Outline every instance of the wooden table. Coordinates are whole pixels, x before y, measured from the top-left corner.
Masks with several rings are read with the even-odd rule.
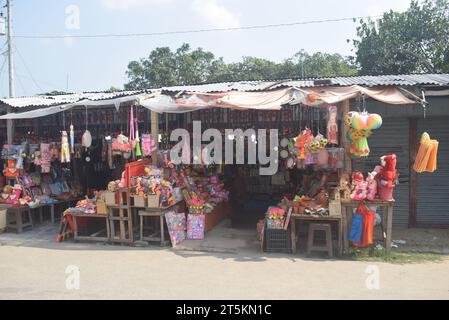
[[[366,205],[368,207],[376,207],[385,208],[385,215],[383,210],[382,213],[382,223],[384,243],[385,249],[387,254],[389,254],[391,250],[391,238],[393,227],[393,211],[394,201],[375,200],[371,201],[341,200],[341,208],[343,220],[343,240],[344,250],[346,254],[349,249],[349,244],[348,235],[349,227],[352,223],[353,210],[352,209],[357,207],[362,204]]]
[[[177,211],[180,203],[184,200],[175,203],[170,206],[162,208],[148,208],[139,211],[140,223],[140,241],[156,242],[160,242],[160,246],[166,246],[170,244],[170,241],[165,239],[165,214],[171,211]],[[144,217],[159,217],[159,226],[160,230],[149,235],[144,237]]]
[[[296,223],[297,221],[310,222],[314,223],[315,222],[336,222],[338,227],[337,226],[338,232],[338,251],[341,256],[342,252],[342,247],[343,235],[344,231],[343,226],[342,216],[318,216],[310,215],[292,214],[290,219],[291,227],[292,252],[294,255],[297,251],[296,242],[297,244]]]
[[[108,242],[110,239],[110,231],[109,226],[108,215],[88,214],[80,212],[72,212],[68,213],[68,214],[72,215],[73,219],[74,229],[74,240],[77,241],[81,241]],[[99,236],[103,231],[104,233],[104,229],[98,231],[90,235],[86,236],[82,236],[78,235],[78,231],[77,218],[79,217],[83,217],[97,219],[105,219],[106,227],[106,237]]]

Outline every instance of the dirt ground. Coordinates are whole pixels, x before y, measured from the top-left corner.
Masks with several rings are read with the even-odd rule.
[[[428,252],[445,254],[449,254],[449,229],[393,229],[393,236],[394,244],[398,246],[397,250],[405,252]]]

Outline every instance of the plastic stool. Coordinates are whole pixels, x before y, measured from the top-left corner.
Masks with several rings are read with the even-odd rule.
[[[311,252],[314,251],[327,252],[329,257],[329,258],[333,258],[333,248],[332,239],[331,224],[322,224],[310,223],[308,231],[308,236],[307,255],[310,256]],[[326,242],[324,246],[315,246],[314,241],[315,231],[325,231]]]

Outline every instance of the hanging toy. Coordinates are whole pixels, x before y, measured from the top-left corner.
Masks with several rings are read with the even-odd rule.
[[[298,159],[302,160],[306,159],[306,148],[305,146],[308,141],[312,135],[312,133],[310,129],[305,129],[295,140],[295,146],[298,150]]]
[[[327,133],[327,138],[329,143],[338,145],[338,135],[337,114],[337,107],[335,106],[330,106],[328,110],[328,114]]]
[[[90,148],[92,144],[92,137],[90,131],[86,129],[82,137],[82,146],[86,148]]]
[[[130,111],[130,124],[129,133],[129,137],[131,148],[131,152],[134,152],[134,150],[136,147],[135,129],[134,126],[134,116],[133,107],[131,104]]]
[[[74,126],[72,123],[70,126],[70,153],[73,154],[75,153],[75,145],[74,141],[75,137],[74,139],[75,134],[74,130]]]
[[[92,143],[92,138],[91,134],[88,129],[88,123],[87,106],[86,108],[86,113],[85,117],[86,125],[86,129],[82,137],[82,146],[86,148],[86,149],[91,147]]]
[[[429,135],[426,131],[422,135],[420,142],[420,146],[414,163],[413,168],[417,173],[428,172],[432,173],[436,171],[437,167],[437,157],[439,142],[438,140],[431,140]]]
[[[136,134],[135,132],[136,146],[136,155],[137,157],[141,157],[142,156],[142,152],[140,144],[140,137],[138,125],[137,110],[136,111],[135,124],[135,128]]]
[[[382,119],[380,115],[376,114],[370,114],[365,111],[363,112],[352,112],[348,113],[345,117],[345,123],[349,128],[347,138],[350,143],[350,151],[353,158],[361,158],[369,156],[370,151],[367,138],[372,135],[372,131],[380,128],[382,124]]]
[[[61,142],[61,163],[70,163],[70,151],[68,137],[66,130],[62,131]]]

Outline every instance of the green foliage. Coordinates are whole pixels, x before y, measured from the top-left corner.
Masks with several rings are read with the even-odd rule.
[[[370,20],[366,21],[361,20],[357,32],[359,39],[353,41],[356,51],[355,61],[360,67],[361,74],[369,74],[373,75],[384,74],[392,74],[449,72],[449,0],[426,0],[421,3],[417,1],[412,1],[409,8],[403,13],[391,11],[384,13],[383,17],[376,22]]]
[[[297,78],[301,77],[302,66],[304,66],[304,77],[318,77],[351,76],[357,74],[357,69],[345,58],[337,54],[317,53],[310,55],[301,51],[294,56],[279,63],[265,59],[253,57],[243,57],[241,62],[226,64],[222,58],[216,58],[213,53],[204,50],[200,48],[192,50],[188,44],[184,44],[174,52],[169,47],[159,47],[151,52],[148,58],[130,62],[128,66],[127,74],[129,82],[125,85],[125,89],[135,89],[158,88],[167,86],[184,85],[217,82],[225,82],[251,80],[276,80]]]

